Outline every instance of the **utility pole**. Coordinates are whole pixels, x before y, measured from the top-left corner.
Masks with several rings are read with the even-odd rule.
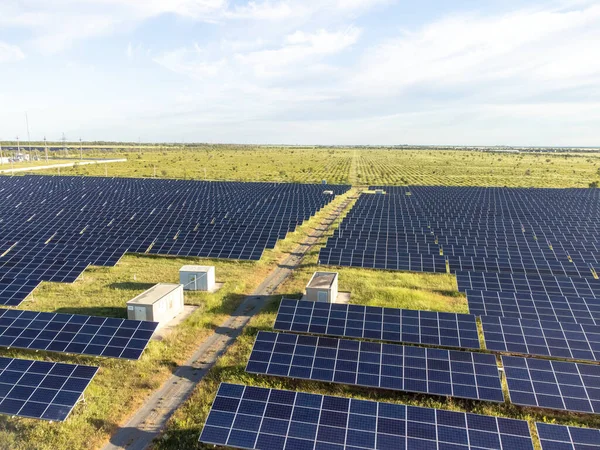
[[[83,158],[82,153],[82,140],[80,136],[80,160],[84,159]]]
[[[46,138],[44,135],[44,139],[45,155],[46,163],[48,163],[48,149],[46,139]]]
[[[29,154],[29,158],[31,161],[31,144],[29,128],[28,121],[28,116],[27,112],[25,113],[26,117],[26,123],[28,139]]]
[[[0,165],[3,165],[3,161],[2,148],[1,143],[0,145]]]
[[[20,152],[20,145],[19,136],[16,137],[17,141],[17,153],[19,156]]]
[[[66,145],[65,142],[66,140],[64,132],[62,134],[63,149],[65,157],[67,153],[66,149]]]

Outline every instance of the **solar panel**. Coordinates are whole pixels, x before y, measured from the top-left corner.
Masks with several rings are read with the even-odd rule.
[[[138,360],[146,347],[158,323],[152,322],[90,316],[17,310],[0,309],[0,346],[28,349],[130,359]]]
[[[595,325],[584,325],[572,323],[567,323],[498,317],[484,316],[481,317],[486,348],[489,350],[581,360],[596,361],[600,359],[600,327]]]
[[[28,280],[22,279],[18,280],[10,279],[0,279],[0,305],[5,306],[17,306],[25,300],[37,287],[41,282],[37,280]]]
[[[586,324],[600,325],[600,300],[593,298],[554,296],[545,294],[526,292],[508,292],[467,290],[466,292],[470,313],[477,315],[497,316],[539,320],[545,320]]]
[[[476,319],[474,315],[400,309],[295,300],[291,299],[282,299],[274,327],[277,330],[336,336],[373,339],[397,342],[404,342],[466,348],[480,348]]]
[[[508,387],[510,402],[519,405],[596,414],[600,414],[600,366],[573,362],[553,361],[529,358],[503,356],[502,359]]]
[[[560,277],[548,275],[515,274],[505,273],[473,272],[456,272],[459,291],[464,292],[469,289],[511,292],[531,292],[552,295],[600,298],[600,281],[592,278],[572,277]]]
[[[551,424],[536,422],[536,426],[541,446],[541,450],[591,450],[598,449],[600,445],[600,430],[588,428]]]
[[[0,414],[41,419],[53,421],[64,421],[68,416],[97,372],[98,367],[8,358],[0,357]]]
[[[504,401],[495,355],[429,348],[413,347],[389,344],[259,331],[245,371],[252,373],[306,379],[395,390],[500,402]]]
[[[517,449],[522,450],[534,450],[527,421],[396,404],[232,384],[221,383],[199,438],[202,443],[246,449],[275,450],[396,450],[400,449],[443,450]]]

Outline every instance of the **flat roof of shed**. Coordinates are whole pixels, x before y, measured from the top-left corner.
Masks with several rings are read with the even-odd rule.
[[[315,272],[309,283],[306,287],[313,288],[330,288],[335,280],[338,274],[335,272]]]
[[[166,283],[159,283],[142,293],[127,302],[127,304],[152,304],[161,299],[181,286],[180,284]]]

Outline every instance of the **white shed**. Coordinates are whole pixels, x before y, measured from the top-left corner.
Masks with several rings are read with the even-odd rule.
[[[215,273],[215,266],[185,265],[179,270],[180,278],[180,282],[185,290],[214,291],[216,286]]]
[[[306,294],[304,300],[323,302],[335,302],[338,294],[338,272],[315,272],[306,287]]]
[[[159,283],[127,302],[127,307],[128,319],[137,320],[158,322],[163,324],[169,321],[183,311],[184,307],[183,287],[179,284],[163,283]]]

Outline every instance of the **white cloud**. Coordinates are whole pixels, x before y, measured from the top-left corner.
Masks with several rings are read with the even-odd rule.
[[[320,59],[325,56],[335,54],[344,50],[356,43],[360,35],[360,30],[353,26],[345,30],[332,32],[325,30],[320,30],[314,33],[307,34],[299,31],[285,38],[285,44],[275,49],[261,50],[235,56],[236,61],[243,66],[252,70],[257,76],[276,76],[289,69],[298,70],[298,64],[305,63],[310,63]],[[304,65],[303,70],[308,69]]]
[[[196,79],[202,79],[208,77],[215,77],[226,64],[225,60],[209,61],[205,60],[204,56],[204,52],[197,44],[192,48],[183,48],[164,53],[154,58],[152,60],[167,69],[180,74],[187,75]]]
[[[21,49],[17,46],[0,41],[0,63],[13,62],[21,60],[25,58],[25,56]]]
[[[598,75],[599,62],[590,60],[589,55],[600,54],[600,6],[595,5],[579,10],[553,11],[521,10],[508,15],[490,17],[471,15],[456,16],[433,23],[415,32],[407,32],[402,36],[379,44],[367,51],[361,62],[360,72],[352,82],[352,88],[389,94],[390,90],[398,91],[418,84],[444,86],[485,81],[568,78],[594,74]]]

